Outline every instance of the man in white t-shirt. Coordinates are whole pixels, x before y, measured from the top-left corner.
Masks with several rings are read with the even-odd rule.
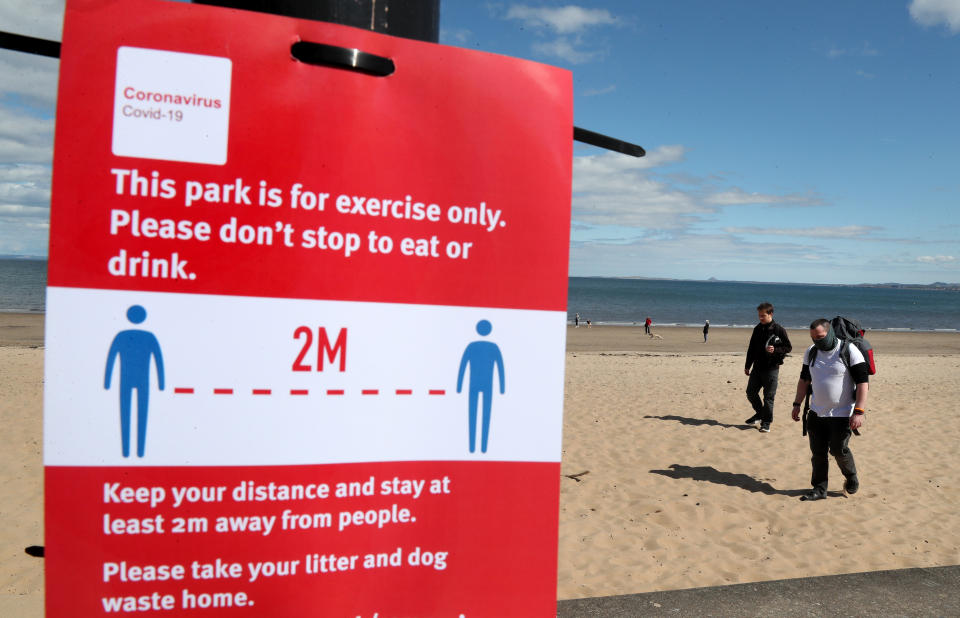
[[[810,325],[810,334],[814,344],[805,352],[792,413],[793,421],[799,421],[802,402],[812,384],[810,407],[812,414],[808,415],[807,428],[812,456],[812,491],[802,496],[801,500],[819,500],[827,497],[829,463],[827,454],[833,455],[845,478],[844,489],[849,494],[855,494],[860,487],[853,456],[848,446],[852,432],[863,425],[868,388],[869,367],[858,348],[837,338],[828,319],[817,319]]]

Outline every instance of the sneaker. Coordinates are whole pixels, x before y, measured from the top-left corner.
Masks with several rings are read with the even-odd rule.
[[[856,493],[859,489],[859,482],[858,478],[855,474],[854,476],[847,478],[844,484],[844,489],[847,494],[852,495]]]
[[[759,431],[769,433],[771,428],[769,423],[761,423]]]
[[[812,501],[826,499],[827,497],[826,492],[818,489],[815,489],[800,497],[800,501]]]
[[[743,422],[748,425],[753,425],[760,421],[760,417],[758,415],[754,415]]]

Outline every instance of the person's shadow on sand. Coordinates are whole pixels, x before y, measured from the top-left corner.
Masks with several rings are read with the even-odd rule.
[[[724,428],[734,428],[743,431],[756,431],[755,427],[743,424],[734,424],[722,423],[714,419],[704,419],[685,417],[674,415],[665,415],[661,416],[653,415],[647,415],[643,418],[666,420],[675,421],[685,425],[702,426],[716,426]]]
[[[698,481],[702,481],[739,488],[749,491],[769,495],[801,496],[809,492],[809,489],[782,490],[774,488],[767,482],[758,480],[746,474],[719,471],[710,466],[688,466],[677,464],[669,465],[670,470],[649,470],[650,473],[677,479],[687,478]],[[843,492],[827,492],[832,496],[843,496]]]

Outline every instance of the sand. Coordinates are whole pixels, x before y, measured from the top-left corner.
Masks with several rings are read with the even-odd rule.
[[[750,331],[746,329],[713,329],[706,345],[698,328],[655,328],[662,340],[646,338],[642,328],[581,328],[568,330],[559,550],[558,598],[566,599],[898,568],[960,564],[960,498],[957,448],[960,432],[956,401],[960,395],[960,333],[869,333],[877,354],[878,374],[872,380],[863,435],[851,441],[862,483],[858,494],[845,498],[837,465],[831,461],[830,499],[804,503],[797,498],[810,487],[810,454],[799,424],[789,419],[804,347],[810,342],[806,331],[789,331],[797,352],[788,357],[780,373],[780,385],[772,430],[768,435],[742,424],[753,412],[745,398],[744,354]]]
[[[42,393],[43,383],[43,315],[0,314],[0,420],[4,429],[0,435],[0,469],[4,470],[0,487],[0,578],[3,593],[0,597],[0,616],[41,616],[43,612],[43,559],[29,556],[24,551],[27,546],[43,545]]]
[[[797,350],[783,365],[772,433],[765,434],[741,424],[752,412],[744,397],[743,355],[750,332],[746,329],[712,329],[707,345],[697,328],[654,328],[663,339],[649,339],[640,327],[568,328],[559,540],[558,599],[565,599],[897,568],[960,564],[960,458],[955,453],[960,436],[957,402],[960,398],[960,333],[869,333],[877,353],[879,374],[872,380],[864,434],[851,440],[863,486],[855,496],[844,497],[836,465],[831,463],[830,499],[808,504],[797,499],[810,485],[809,451],[799,425],[788,419],[807,331],[789,331]],[[0,314],[0,411],[4,426],[0,456],[4,472],[0,530],[0,616],[40,616],[43,608],[43,560],[26,555],[25,547],[43,544],[42,497],[42,408],[43,316]]]

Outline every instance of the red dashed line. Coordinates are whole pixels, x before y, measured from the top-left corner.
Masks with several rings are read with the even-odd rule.
[[[175,387],[173,390],[175,394],[195,394],[195,388],[191,387]],[[218,395],[234,395],[234,388],[213,388],[213,394]],[[272,389],[266,388],[256,388],[251,390],[252,395],[272,395]],[[343,396],[347,392],[343,389],[326,389],[326,395],[331,396]],[[290,395],[301,396],[309,395],[309,389],[290,389]],[[361,389],[361,395],[380,395],[380,389]],[[429,389],[428,394],[432,396],[442,395],[446,395],[446,390],[442,389]],[[395,395],[413,395],[413,389],[395,389]]]

